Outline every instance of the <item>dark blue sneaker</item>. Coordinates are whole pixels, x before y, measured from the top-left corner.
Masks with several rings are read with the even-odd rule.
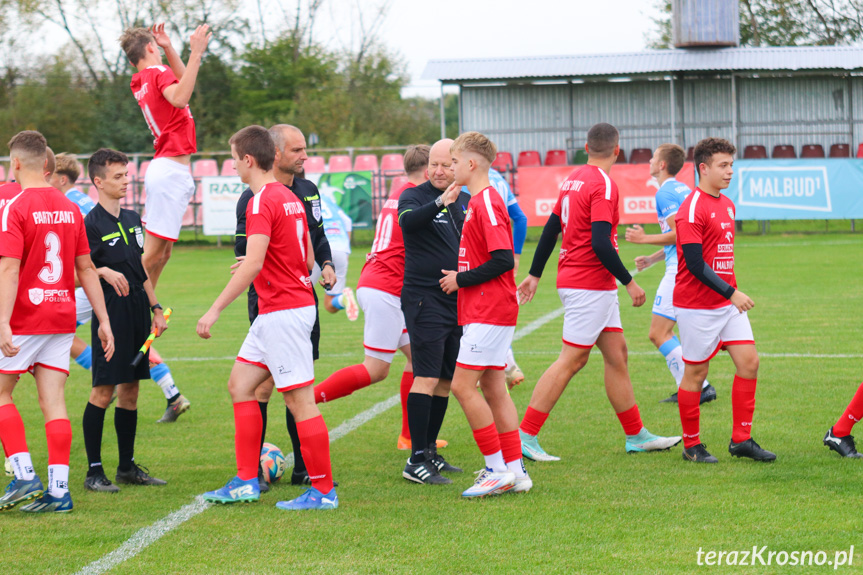
[[[65,513],[73,511],[73,503],[69,492],[67,490],[63,496],[58,498],[46,492],[34,501],[22,507],[20,511],[30,513]]]
[[[328,509],[336,509],[338,506],[338,498],[334,487],[328,494],[323,494],[314,487],[312,487],[295,499],[288,501],[283,501],[276,504],[277,508],[287,510]]]
[[[42,482],[38,476],[34,476],[34,478],[29,480],[21,479],[13,479],[8,485],[5,490],[5,494],[0,499],[0,510],[5,510],[10,509],[18,504],[40,496],[44,490]]]
[[[254,502],[259,500],[260,496],[260,491],[257,477],[245,481],[236,476],[233,479],[220,489],[205,493],[203,497],[205,501],[224,504],[240,502]]]

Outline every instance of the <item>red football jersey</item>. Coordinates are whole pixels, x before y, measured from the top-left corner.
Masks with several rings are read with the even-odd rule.
[[[506,206],[498,192],[493,187],[487,187],[480,193],[471,197],[465,219],[459,248],[458,271],[462,272],[477,268],[491,259],[491,252],[503,249],[513,251],[512,231]],[[514,274],[512,270],[481,284],[460,288],[458,292],[458,324],[463,325],[475,323],[504,326],[516,326],[518,312],[517,289],[514,280]]]
[[[0,211],[2,211],[5,206],[9,202],[22,191],[19,183],[15,182],[0,185]]]
[[[395,190],[386,201],[379,215],[371,252],[366,255],[366,262],[361,272],[357,287],[365,287],[377,289],[396,296],[400,297],[404,279],[405,255],[404,241],[401,228],[398,222],[398,203],[400,195],[404,190],[415,186],[407,181],[403,186]]]
[[[304,204],[286,187],[278,183],[271,183],[264,186],[247,205],[247,238],[259,234],[268,236],[270,240],[262,269],[253,282],[259,298],[259,314],[314,305],[311,280],[306,261],[306,248],[309,235]]]
[[[5,207],[0,215],[0,256],[21,259],[18,288],[10,325],[14,335],[28,335],[74,333],[76,326],[76,308],[74,290],[75,257],[90,253],[82,216],[78,207],[54,187],[29,188],[14,197]]]
[[[586,165],[577,169],[562,183],[558,200],[552,212],[560,217],[563,239],[559,257],[557,287],[561,289],[579,289],[603,291],[617,289],[615,278],[602,264],[592,248],[592,222],[608,222],[612,224],[611,238],[614,249],[618,251],[617,228],[619,220],[618,187],[601,168],[591,165]]]
[[[179,82],[170,66],[159,65],[149,67],[133,75],[130,86],[154,138],[155,157],[173,157],[196,153],[196,134],[195,125],[189,105],[182,109],[174,107],[163,95],[164,88]]]
[[[714,197],[697,188],[685,199],[675,217],[677,228],[677,238],[678,268],[673,295],[674,307],[701,309],[714,309],[731,305],[730,301],[710,288],[692,275],[686,266],[682,249],[682,245],[698,243],[702,245],[703,258],[706,264],[723,280],[733,287],[737,288],[734,266],[735,206],[731,199],[721,193],[718,197]]]

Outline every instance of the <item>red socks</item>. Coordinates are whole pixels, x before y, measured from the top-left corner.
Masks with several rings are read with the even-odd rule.
[[[755,407],[756,379],[746,379],[735,375],[733,383],[732,394],[733,429],[732,438],[732,442],[739,443],[750,439],[754,411]]]
[[[489,456],[501,451],[501,440],[494,423],[488,426],[477,430],[473,430],[473,434],[476,442],[481,452],[485,456]],[[519,442],[519,451],[520,449],[520,440]]]
[[[315,402],[318,403],[330,401],[347,396],[359,389],[369,386],[371,383],[371,378],[365,366],[361,364],[357,364],[339,370],[314,388]]]
[[[54,419],[45,424],[49,457],[48,462],[49,465],[69,465],[70,453],[72,438],[72,433],[70,420],[66,419]]]
[[[861,384],[842,416],[833,427],[833,434],[838,437],[843,437],[850,434],[854,425],[863,417],[863,384]]]
[[[322,415],[296,423],[301,446],[301,450],[309,475],[313,487],[324,494],[329,493],[333,488],[328,430]]]
[[[413,372],[404,371],[402,375],[400,387],[400,391],[402,412],[402,427],[401,436],[407,439],[410,439],[410,432],[408,423],[407,404],[407,399],[413,384]]]
[[[543,413],[532,408],[533,407],[528,407],[521,423],[520,428],[524,433],[535,436],[538,435],[549,415],[548,413]]]
[[[638,435],[642,429],[643,425],[637,404],[631,408],[623,412],[616,414],[620,422],[626,435]]]
[[[0,405],[0,439],[2,442],[5,454],[8,457],[17,453],[28,452],[23,421],[20,416],[19,412],[14,404]]]
[[[694,392],[678,389],[678,404],[682,427],[684,447],[688,449],[700,443],[700,403],[701,391]]]
[[[499,434],[499,440],[504,462],[508,464],[511,462],[516,461],[522,458],[521,442],[518,430],[517,429],[512,431]]]
[[[235,433],[235,447],[238,476],[241,480],[246,481],[257,477],[260,459],[260,441],[263,424],[260,408],[256,400],[234,403]]]

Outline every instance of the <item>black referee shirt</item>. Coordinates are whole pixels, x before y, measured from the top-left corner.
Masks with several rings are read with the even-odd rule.
[[[148,278],[142,264],[143,245],[144,241],[141,219],[136,211],[121,208],[119,218],[107,212],[101,204],[97,204],[84,219],[85,228],[91,253],[91,258],[95,267],[107,267],[124,275],[131,288],[141,288]],[[100,280],[103,291],[114,293],[114,288],[104,280]]]
[[[400,195],[398,207],[399,224],[402,228],[405,247],[405,265],[404,286],[440,289],[439,280],[443,275],[441,270],[458,270],[458,253],[461,231],[471,194],[461,191],[455,202],[446,207],[437,208],[434,200],[443,193],[428,181],[416,187],[407,189]]]

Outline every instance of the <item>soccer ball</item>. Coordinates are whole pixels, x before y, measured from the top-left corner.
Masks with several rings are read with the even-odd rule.
[[[6,458],[5,461],[5,475],[8,476],[14,476],[14,472],[10,459]]]
[[[265,480],[269,483],[273,483],[279,480],[284,473],[286,466],[286,461],[283,453],[278,447],[270,443],[264,443],[261,452],[260,460]]]

